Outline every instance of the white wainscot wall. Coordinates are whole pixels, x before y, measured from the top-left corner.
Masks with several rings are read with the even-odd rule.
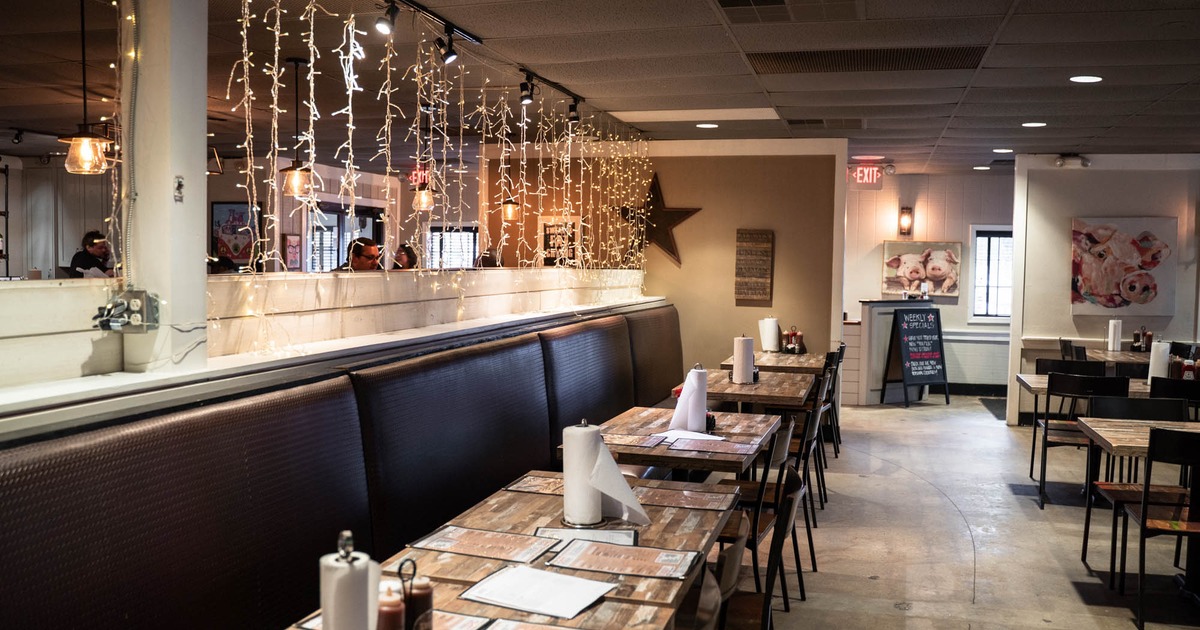
[[[997,330],[951,330],[943,331],[943,337],[947,372],[950,383],[981,385],[1005,385],[1007,381],[1007,363],[1005,359],[1008,355],[1010,336],[1008,327]]]

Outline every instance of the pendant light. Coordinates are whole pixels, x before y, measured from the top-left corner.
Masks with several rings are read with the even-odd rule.
[[[284,177],[283,194],[294,197],[305,197],[312,194],[312,170],[301,165],[299,158],[299,127],[300,123],[299,116],[300,99],[299,98],[300,83],[299,66],[309,64],[307,59],[295,57],[289,57],[285,61],[294,65],[295,96],[294,119],[295,125],[293,162],[290,166],[279,171]]]
[[[85,0],[80,0],[81,52],[82,85],[83,95],[83,123],[79,125],[79,133],[59,137],[58,141],[70,144],[66,159],[65,166],[68,173],[88,175],[102,174],[107,170],[108,164],[105,154],[112,141],[107,137],[91,132],[87,112],[88,94],[86,78],[86,30],[84,17]]]

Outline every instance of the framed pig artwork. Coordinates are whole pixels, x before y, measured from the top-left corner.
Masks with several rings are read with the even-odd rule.
[[[899,296],[904,292],[920,295],[922,282],[927,285],[929,296],[957,297],[961,290],[961,242],[885,241],[883,245],[883,268],[882,293],[884,297]]]
[[[1175,313],[1177,219],[1173,217],[1141,217],[1119,218],[1106,217],[1102,218],[1073,218],[1071,225],[1071,303],[1073,315],[1128,315],[1169,316]]]

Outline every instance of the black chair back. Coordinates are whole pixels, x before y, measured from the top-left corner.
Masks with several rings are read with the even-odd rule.
[[[1083,346],[1073,346],[1073,359],[1080,361],[1088,361],[1087,354],[1086,355],[1087,349]]]
[[[1173,356],[1178,356],[1185,360],[1191,359],[1195,358],[1196,345],[1189,343],[1171,341],[1169,347],[1169,354]]]
[[[1193,411],[1193,420],[1200,412],[1200,381],[1157,377],[1150,380],[1150,398],[1182,398],[1186,400]]]
[[[1116,377],[1080,375],[1051,372],[1048,376],[1047,394],[1053,396],[1060,396],[1076,398],[1088,398],[1100,396],[1118,396],[1127,397],[1129,389],[1129,377]]]
[[[1100,418],[1142,420],[1177,421],[1187,421],[1189,413],[1187,401],[1181,398],[1161,398],[1155,399],[1106,396],[1098,396],[1090,399],[1089,408],[1089,415]]]
[[[1117,362],[1113,373],[1117,376],[1125,376],[1134,379],[1147,379],[1149,375],[1149,362]]]
[[[1200,466],[1200,433],[1167,429],[1151,428],[1147,453],[1143,493],[1143,508],[1145,508],[1151,488],[1152,463],[1165,463],[1193,467]],[[1198,484],[1191,482],[1188,493],[1190,505],[1196,505]],[[1200,510],[1189,510],[1189,521],[1197,520],[1196,515],[1200,514]]]
[[[1068,340],[1059,338],[1060,354],[1062,360],[1074,360],[1075,358],[1073,348],[1073,344]]]
[[[1069,374],[1092,376],[1105,376],[1105,363],[1101,361],[1087,361],[1065,360],[1045,358],[1037,358],[1035,364],[1035,373],[1044,375],[1053,372]]]
[[[784,476],[778,514],[773,530],[764,591],[768,596],[763,598],[762,620],[764,630],[770,627],[772,596],[776,577],[782,569],[782,563],[784,544],[795,526],[796,514],[803,488],[802,478],[795,468],[787,466]]]

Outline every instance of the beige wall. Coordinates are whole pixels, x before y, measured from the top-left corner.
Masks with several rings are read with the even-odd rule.
[[[785,327],[795,325],[804,332],[809,351],[824,351],[830,346],[831,300],[841,301],[833,289],[835,246],[835,186],[837,171],[835,155],[786,156],[652,157],[667,207],[702,209],[673,230],[682,265],[678,265],[654,245],[647,252],[645,294],[663,296],[676,305],[680,313],[685,366],[700,362],[712,369],[732,353],[732,338],[743,333],[757,338],[757,320],[774,314]],[[775,263],[772,304],[768,307],[737,306],[733,294],[736,232],[737,228],[772,229],[775,234]]]

